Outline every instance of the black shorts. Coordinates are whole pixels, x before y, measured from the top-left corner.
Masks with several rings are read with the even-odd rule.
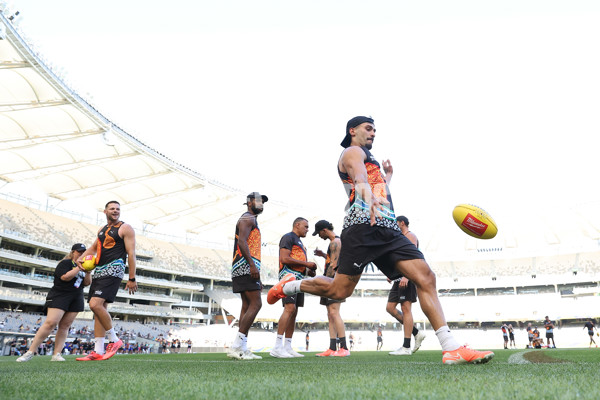
[[[395,281],[389,293],[388,298],[388,302],[395,303],[402,303],[406,301],[409,301],[414,304],[417,300],[417,291],[416,287],[413,282],[409,280],[407,286],[403,288],[400,288],[399,281]]]
[[[298,293],[293,295],[284,297],[282,300],[283,307],[287,304],[295,304],[297,308],[298,307],[303,307],[304,305],[304,293]]]
[[[589,336],[593,336],[594,335],[594,331],[592,330],[588,330],[588,334]]]
[[[530,343],[531,342],[533,341],[533,336],[529,336],[528,338]]]
[[[252,291],[261,290],[263,286],[260,279],[255,279],[250,276],[252,275],[241,275],[243,276],[233,277],[232,280],[232,287],[233,293],[239,293],[247,291]]]
[[[122,280],[121,278],[111,277],[104,277],[97,279],[92,279],[92,282],[90,286],[88,297],[88,303],[92,297],[97,297],[102,298],[108,303],[112,303],[116,297],[118,291],[120,287]]]
[[[66,312],[80,312],[84,310],[84,298],[83,291],[61,292],[50,290],[50,292],[48,293],[46,301],[44,305],[44,309],[53,308],[60,309]]]
[[[321,297],[320,300],[320,304],[326,306],[337,303],[342,303],[346,301],[344,300],[336,300],[323,297]]]
[[[396,263],[401,260],[424,259],[423,255],[410,240],[399,231],[393,229],[365,224],[357,224],[343,230],[340,237],[342,244],[337,272],[348,275],[360,275],[368,264],[373,262],[377,268],[389,278],[394,280],[400,277],[400,273],[396,268]]]
[[[504,341],[507,342],[508,342],[508,336],[507,335],[503,335]]]
[[[509,337],[512,342],[513,340],[514,342],[515,338],[513,333],[509,333]]]
[[[382,341],[382,336],[377,336],[377,342],[382,342],[383,340]]]
[[[546,333],[546,338],[549,339],[553,339],[553,333]]]

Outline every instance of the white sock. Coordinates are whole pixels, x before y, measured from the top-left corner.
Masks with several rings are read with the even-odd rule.
[[[293,295],[299,293],[301,293],[300,286],[302,281],[300,280],[295,280],[285,284],[283,287],[283,293],[289,296],[289,295]]]
[[[460,347],[459,343],[455,340],[448,327],[449,326],[443,326],[436,330],[435,333],[439,341],[443,351],[452,351],[457,349]]]
[[[292,342],[292,338],[285,338],[285,343],[284,348],[287,349],[292,350],[292,345],[291,347]]]
[[[105,341],[105,337],[95,337],[95,347],[94,352],[100,355],[106,354],[105,353],[104,345]]]
[[[276,338],[275,348],[282,348],[283,346],[283,335],[279,335],[279,333]]]
[[[109,341],[113,342],[117,342],[119,339],[114,330],[114,328],[111,328],[111,329],[107,331],[107,333],[109,337]]]
[[[242,343],[242,349],[243,351],[247,351],[248,350],[247,345],[247,336],[244,335],[244,337]]]
[[[242,347],[242,344],[246,335],[240,332],[237,332],[236,336],[232,345],[232,347],[238,348]]]

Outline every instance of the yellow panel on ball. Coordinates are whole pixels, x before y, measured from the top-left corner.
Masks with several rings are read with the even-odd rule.
[[[96,259],[95,255],[89,255],[85,257],[82,263],[82,266],[84,270],[89,271],[93,270],[96,266]]]
[[[498,230],[495,222],[487,212],[481,208],[474,205],[464,204],[458,204],[453,211],[453,218],[455,222],[462,231],[473,237],[480,239],[490,239],[496,236]]]

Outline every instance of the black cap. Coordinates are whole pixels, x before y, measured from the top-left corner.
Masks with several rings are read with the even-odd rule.
[[[333,230],[333,225],[329,222],[325,220],[321,220],[317,222],[315,226],[315,230],[312,235],[315,236],[322,230],[324,229],[328,229]]]
[[[351,143],[351,136],[349,132],[350,129],[356,127],[365,122],[374,123],[374,121],[372,118],[364,116],[356,116],[348,121],[347,123],[346,130],[346,135],[341,143],[341,146],[345,148],[349,147]]]
[[[80,243],[77,243],[73,245],[71,249],[73,251],[84,252],[86,251],[86,247],[84,244]]]
[[[268,197],[266,195],[262,195],[258,192],[253,192],[247,195],[247,201],[254,198],[260,197],[262,198],[262,202],[265,203],[268,201]],[[247,202],[246,203],[243,204],[247,204]]]

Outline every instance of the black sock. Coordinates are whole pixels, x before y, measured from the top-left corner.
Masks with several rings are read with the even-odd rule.
[[[336,338],[332,338],[334,339],[330,339],[330,348],[332,351],[336,351],[337,349],[336,342]]]
[[[411,339],[410,337],[408,338],[404,338],[404,342],[403,347],[406,348],[410,348],[411,346]]]
[[[418,330],[414,325],[413,327],[412,334],[416,337],[419,331]]]
[[[340,343],[340,348],[342,348],[348,350],[346,343],[346,337],[341,337],[340,339],[339,337]]]

